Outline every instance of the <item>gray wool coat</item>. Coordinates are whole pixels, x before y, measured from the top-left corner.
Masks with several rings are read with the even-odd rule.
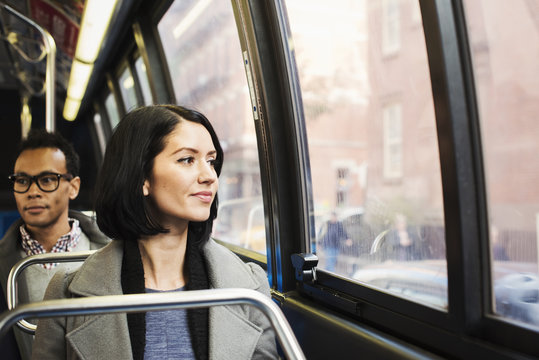
[[[41,319],[38,323],[32,359],[132,359],[132,354],[126,313],[94,315]],[[213,306],[209,310],[209,358],[217,360],[260,359],[278,359],[275,342],[275,334],[266,316],[256,308],[246,305]],[[121,281],[121,271],[123,248],[121,241],[113,241],[109,245],[89,257],[79,270],[71,273],[59,273],[52,279],[46,292],[45,299],[51,299],[122,294]],[[210,288],[244,288],[253,289],[270,296],[268,281],[264,270],[254,263],[246,264],[229,250],[210,239],[202,250],[207,263]]]

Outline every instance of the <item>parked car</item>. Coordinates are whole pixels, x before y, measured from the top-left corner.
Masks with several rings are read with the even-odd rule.
[[[503,277],[495,281],[494,287],[496,312],[500,315],[509,318],[535,325],[539,325],[539,277],[533,273],[514,273]]]
[[[410,261],[389,261],[368,265],[356,271],[352,277],[357,281],[406,299],[442,309],[447,309],[448,303],[446,260],[441,259]],[[495,313],[502,317],[527,323],[539,327],[539,277],[536,272],[537,264],[509,261],[495,261],[493,265],[493,296],[495,300]]]
[[[266,239],[263,206],[263,201],[261,197],[250,197],[238,199],[221,201],[219,206],[218,215],[214,222],[212,236],[216,239],[264,254],[266,253]]]

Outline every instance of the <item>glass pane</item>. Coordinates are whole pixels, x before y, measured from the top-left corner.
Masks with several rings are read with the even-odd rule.
[[[127,113],[128,112],[137,107],[138,103],[135,89],[134,85],[134,81],[133,77],[129,68],[126,68],[122,73],[119,79],[120,90],[125,107]]]
[[[218,239],[266,254],[266,243],[259,161],[254,123],[242,55],[231,3],[227,1],[191,1],[175,1],[159,23],[158,28],[166,55],[178,104],[198,109],[207,116],[214,126],[218,134],[225,153],[225,160],[220,179],[219,197],[220,205],[219,214],[215,223],[213,236]]]
[[[107,111],[107,114],[109,118],[111,129],[114,129],[120,121],[119,112],[115,99],[112,93],[110,93],[106,98],[105,102],[105,106]]]
[[[320,259],[319,268],[341,275],[408,299],[441,309],[447,309],[447,287],[444,220],[440,166],[433,102],[423,30],[417,0],[365,0],[361,1],[287,0],[286,4],[301,85],[309,149],[315,212],[315,237],[311,244]]]
[[[104,132],[102,119],[100,114],[99,113],[95,113],[93,118],[96,132],[100,150],[101,151],[101,155],[104,155],[106,146],[106,137]]]
[[[465,1],[465,6],[479,106],[490,227],[491,269],[493,280],[493,301],[496,314],[511,319],[539,326],[538,230],[539,226],[539,87],[538,63],[539,55],[539,0],[513,0],[509,8],[504,0]]]
[[[141,57],[138,57],[135,62],[135,67],[136,71],[140,84],[145,105],[149,105],[153,103],[148,77],[145,65]]]

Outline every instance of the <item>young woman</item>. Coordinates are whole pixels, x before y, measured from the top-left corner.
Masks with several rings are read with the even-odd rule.
[[[114,240],[110,245],[88,258],[77,272],[55,275],[48,288],[45,299],[218,288],[247,288],[257,290],[269,296],[269,286],[265,272],[257,265],[244,263],[232,253],[209,238],[217,210],[218,177],[223,163],[223,152],[214,129],[204,115],[186,108],[172,105],[157,105],[140,108],[126,115],[110,139],[95,189],[97,222],[101,230]],[[34,346],[33,359],[109,358],[114,359],[224,359],[277,358],[274,333],[266,317],[253,307],[239,306],[218,306],[207,309],[180,310],[127,314],[113,314],[43,319],[38,324]]]

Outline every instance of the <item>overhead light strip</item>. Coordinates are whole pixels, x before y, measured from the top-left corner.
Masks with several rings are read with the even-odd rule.
[[[67,120],[73,120],[76,118],[90,78],[93,71],[93,66],[98,56],[115,10],[119,0],[87,0],[82,17],[75,55],[70,74],[68,85],[66,103],[64,107],[64,118]],[[78,100],[78,105],[75,112],[73,105]]]
[[[74,99],[82,100],[84,96],[86,88],[93,70],[94,64],[89,64],[83,63],[75,59],[72,64],[71,70],[71,74],[68,85],[67,96]]]

